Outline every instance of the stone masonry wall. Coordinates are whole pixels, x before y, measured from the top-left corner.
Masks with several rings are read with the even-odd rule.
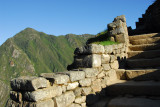
[[[116,69],[123,68],[124,64],[124,61],[127,56],[127,44],[126,42],[122,42],[122,43],[111,45],[104,46],[95,44],[90,44],[76,49],[75,52],[74,62],[73,63],[74,67],[71,71],[52,73],[43,73],[38,77],[28,76],[16,78],[12,80],[11,81],[11,86],[12,90],[10,92],[10,99],[8,102],[8,106],[11,107],[86,107],[86,105],[90,105],[95,100],[91,99],[89,102],[88,97],[90,95],[95,95],[101,92],[105,88],[110,85],[113,81],[117,80],[118,77],[116,73]],[[124,32],[120,34],[126,34],[126,32]]]
[[[127,26],[126,21],[126,19],[124,15],[120,15],[122,16],[117,16],[113,21],[112,23],[108,24],[108,28],[109,36],[111,36],[111,40],[116,42],[123,43],[127,46],[129,45],[129,39]]]
[[[25,107],[86,107],[86,96],[90,94],[95,94],[99,92],[113,81],[117,79],[116,72],[115,70],[119,68],[119,63],[117,59],[117,57],[124,58],[125,56],[125,51],[124,44],[121,43],[121,44],[105,46],[93,44],[86,46],[90,49],[86,50],[87,51],[78,49],[80,53],[76,53],[79,57],[83,56],[82,60],[75,59],[77,65],[81,68],[76,71],[71,71],[55,73],[43,73],[38,77],[21,77],[11,80],[11,85],[12,91],[10,91],[10,107],[22,107],[22,105]],[[91,53],[87,56],[86,53]],[[85,47],[81,48],[82,49]]]

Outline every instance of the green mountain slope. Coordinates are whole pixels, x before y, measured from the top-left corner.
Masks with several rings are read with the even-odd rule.
[[[83,35],[78,35],[70,34],[63,36],[58,36],[48,35],[42,32],[39,32],[35,30],[30,28],[26,28],[26,29],[17,34],[12,38],[8,39],[0,48],[0,86],[2,85],[4,86],[0,88],[0,96],[1,94],[0,101],[0,106],[2,106],[3,107],[8,97],[10,88],[9,85],[9,81],[13,78],[24,75],[38,75],[43,72],[54,72],[65,71],[68,65],[72,63],[73,59],[73,53],[75,48],[84,45],[89,38],[94,37],[94,35],[85,34]]]

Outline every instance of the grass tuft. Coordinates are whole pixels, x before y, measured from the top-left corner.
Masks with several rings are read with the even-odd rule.
[[[109,45],[118,44],[118,42],[114,42],[110,40],[110,35],[109,37],[107,29],[97,34],[96,37],[92,38],[90,38],[87,42],[87,44],[96,44],[105,45]]]
[[[94,42],[94,44],[99,44],[105,46],[105,45],[109,45],[118,44],[118,42],[108,41],[103,41],[99,42]]]

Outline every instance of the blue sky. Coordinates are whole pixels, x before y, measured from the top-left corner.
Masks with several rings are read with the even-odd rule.
[[[119,15],[125,15],[127,20],[127,25],[132,27],[135,28],[135,23],[138,19],[144,13],[148,6],[152,4],[154,0],[0,0],[0,45],[5,42],[8,38],[13,37],[15,34],[28,27],[34,28],[36,30],[44,32],[48,34],[56,35],[56,36],[60,35],[64,35],[69,33],[78,34],[83,34],[87,33],[92,34],[96,34],[103,30],[107,28],[107,24],[112,22],[114,17],[118,16]]]

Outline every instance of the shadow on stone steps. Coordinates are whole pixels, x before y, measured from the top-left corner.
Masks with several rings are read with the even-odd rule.
[[[95,95],[88,95],[87,98],[87,103],[88,107],[107,107],[108,104],[114,99],[115,99],[120,96],[123,98],[124,97],[127,95],[130,95],[133,96],[128,99],[128,101],[132,101],[132,97],[133,98],[133,100],[142,96],[145,98],[141,100],[143,104],[145,100],[146,101],[154,100],[153,103],[160,104],[155,102],[160,101],[156,99],[152,99],[151,97],[155,97],[159,98],[160,96],[160,70],[153,70],[155,71],[151,72],[141,75],[134,75],[136,76],[128,79],[130,81],[124,80],[122,80],[116,81],[110,85],[108,86],[99,93],[98,93]],[[139,101],[139,104],[141,104],[141,101]],[[127,79],[129,77],[124,77]],[[120,106],[115,106],[118,107]],[[126,74],[124,75],[126,76]],[[124,103],[123,101],[122,103]],[[159,104],[158,106],[160,106]],[[138,107],[137,105],[136,107]],[[155,76],[157,77],[154,77]]]

